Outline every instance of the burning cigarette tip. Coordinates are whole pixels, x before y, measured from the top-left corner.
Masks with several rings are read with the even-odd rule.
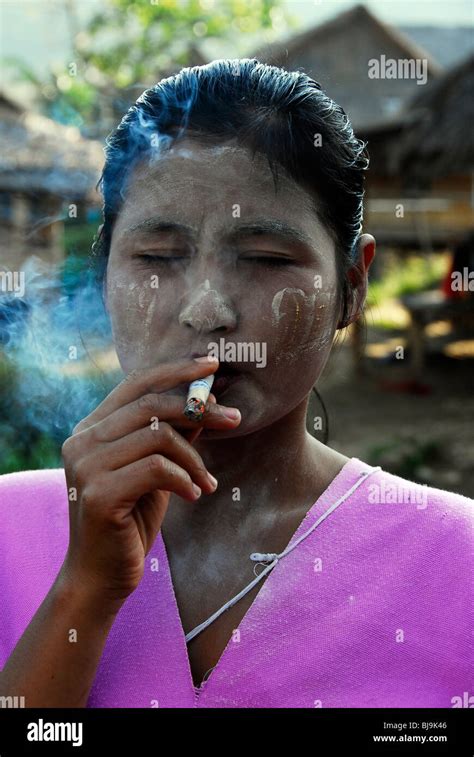
[[[201,400],[194,398],[192,398],[187,401],[184,411],[185,416],[189,419],[199,421],[203,416],[205,411],[206,403]]]
[[[214,380],[214,373],[209,376],[193,381],[190,385],[184,410],[184,415],[189,419],[196,421],[200,421],[204,414],[212,385]]]

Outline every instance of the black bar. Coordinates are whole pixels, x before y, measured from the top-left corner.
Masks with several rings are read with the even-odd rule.
[[[103,748],[111,755],[160,755],[183,751],[183,747],[208,751],[227,757],[227,751],[235,753],[239,745],[246,757],[271,757],[271,750],[287,751],[291,754],[304,752],[309,757],[330,757],[337,754],[385,755],[448,755],[452,757],[473,757],[473,719],[469,708],[449,709],[206,709],[18,709],[0,709],[0,757],[18,757],[22,755],[93,755]],[[69,724],[69,741],[43,740],[51,734],[62,736],[47,724]],[[28,741],[27,734],[44,737],[42,741]],[[374,741],[377,736],[392,737],[390,741]],[[423,744],[419,737],[426,737]]]

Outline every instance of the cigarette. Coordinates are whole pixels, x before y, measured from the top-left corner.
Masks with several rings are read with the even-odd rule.
[[[186,404],[184,410],[184,415],[188,418],[195,421],[200,421],[204,414],[206,405],[214,379],[214,373],[206,377],[198,379],[192,382],[189,387]]]

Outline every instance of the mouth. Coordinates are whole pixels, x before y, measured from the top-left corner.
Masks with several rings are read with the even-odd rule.
[[[221,395],[230,387],[242,379],[244,374],[241,371],[226,363],[221,363],[214,375],[215,376],[211,391],[216,395],[216,398]]]

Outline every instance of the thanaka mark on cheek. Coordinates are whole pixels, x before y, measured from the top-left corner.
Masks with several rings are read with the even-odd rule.
[[[293,288],[287,287],[278,291],[274,296],[272,302],[272,324],[274,327],[278,325],[282,317],[281,310],[282,302],[285,294],[292,294],[301,295],[306,303],[306,297],[304,291],[299,288]],[[308,296],[313,307],[314,303],[315,294]]]
[[[149,354],[151,354],[150,334],[151,328],[151,324],[156,306],[157,300],[156,294],[152,291],[152,297],[148,305],[144,322],[143,336],[138,345],[138,353],[141,359],[145,356],[145,351]],[[139,304],[141,296],[144,292],[142,291],[139,296]],[[143,307],[141,303],[139,307]]]
[[[325,315],[324,310],[331,301],[333,297],[331,292],[314,292],[307,296],[302,289],[286,287],[275,294],[272,301],[272,324],[277,330],[277,338],[275,350],[277,362],[292,360],[303,353],[309,351],[320,351],[332,342],[331,324]],[[325,299],[327,304],[321,302],[317,307],[315,302]],[[288,307],[282,312],[284,303]],[[315,334],[315,327],[320,326]]]
[[[109,280],[108,289],[108,298],[110,305],[110,316],[114,343],[120,362],[133,367],[146,365],[146,355],[152,354],[150,339],[153,318],[158,302],[158,294],[149,281],[139,282],[130,282],[126,276],[118,276]]]

